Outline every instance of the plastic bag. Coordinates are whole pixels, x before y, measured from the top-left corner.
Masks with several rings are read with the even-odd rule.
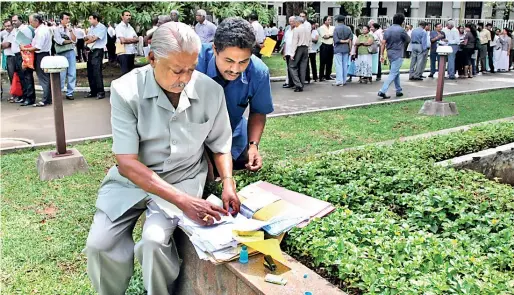
[[[22,64],[22,68],[26,68],[35,69],[34,66],[35,56],[34,52],[25,51],[21,51],[22,59],[23,60]],[[26,45],[25,48],[27,47],[31,47],[31,45]]]
[[[10,94],[14,97],[19,97],[23,96],[23,92],[21,82],[17,72],[15,72],[13,76],[13,78],[10,90]]]

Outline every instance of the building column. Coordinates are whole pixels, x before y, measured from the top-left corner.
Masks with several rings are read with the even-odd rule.
[[[379,18],[378,17],[379,1],[371,1],[371,7],[370,5],[371,11],[371,18],[375,19]]]
[[[461,2],[459,1],[453,1],[452,12],[452,18],[455,22],[456,20],[456,26],[459,22],[461,11]]]
[[[504,15],[506,7],[506,3],[504,2],[497,2],[496,6],[495,19],[504,19]]]
[[[411,1],[411,17],[414,18],[418,18],[419,16],[419,1]]]

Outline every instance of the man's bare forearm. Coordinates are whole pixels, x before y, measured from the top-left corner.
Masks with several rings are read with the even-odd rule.
[[[231,153],[221,154],[223,153],[215,153],[213,154],[214,160],[214,162],[222,180],[233,177],[232,176],[233,167],[232,162],[232,158]]]
[[[136,156],[128,155],[117,155],[118,164],[118,170],[120,174],[130,180],[140,188],[147,192],[158,196],[175,205],[180,208],[181,208],[184,202],[188,200],[188,195],[178,190],[173,186],[165,181],[153,171],[139,161]]]
[[[264,114],[254,113],[250,113],[248,121],[248,138],[249,142],[253,141],[258,142],[260,142],[261,137],[265,127],[266,121],[266,115]]]

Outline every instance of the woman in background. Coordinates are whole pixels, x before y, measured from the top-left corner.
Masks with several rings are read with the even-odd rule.
[[[352,82],[352,77],[355,76],[355,66],[357,55],[357,48],[355,44],[357,43],[358,38],[360,34],[358,31],[355,31],[355,27],[351,24],[347,26],[351,29],[351,30],[353,34],[352,45],[352,47],[350,51],[350,58],[348,66],[348,74],[349,78],[348,78],[347,82]]]
[[[464,79],[465,77],[464,71],[464,67],[466,63],[465,52],[464,54],[463,46],[465,35],[465,30],[463,26],[459,26],[458,28],[460,41],[459,44],[459,48],[457,54],[456,53],[455,67],[460,79]]]
[[[511,35],[508,28],[504,28],[501,35],[498,37],[503,40],[502,47],[500,55],[500,59],[499,66],[498,70],[502,72],[508,71],[509,69],[509,60],[511,49],[511,45],[512,41],[511,39]]]
[[[464,62],[465,60],[464,67],[464,76],[467,76],[469,78],[473,78],[472,67],[473,63],[472,59],[472,55],[474,54],[477,39],[478,35],[476,30],[472,24],[468,23],[465,27],[465,34],[463,42],[463,46]]]
[[[359,83],[371,83],[372,75],[372,55],[368,52],[369,47],[374,43],[374,36],[370,33],[369,26],[364,25],[362,29],[362,34],[358,38],[356,43],[358,56],[356,62],[356,76],[360,77]]]

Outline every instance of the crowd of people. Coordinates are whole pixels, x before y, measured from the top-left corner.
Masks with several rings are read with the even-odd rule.
[[[394,81],[396,85],[396,96],[403,96],[399,75],[405,57],[410,57],[409,80],[422,82],[427,64],[430,59],[430,71],[429,78],[434,78],[440,59],[436,49],[440,46],[450,46],[452,51],[445,66],[448,80],[471,78],[479,74],[511,71],[514,67],[514,41],[510,28],[493,28],[491,23],[468,24],[455,28],[455,21],[449,20],[443,29],[443,24],[420,21],[414,30],[411,24],[403,27],[405,18],[402,14],[395,15],[391,26],[384,27],[372,20],[367,24],[360,25],[356,28],[351,25],[346,25],[344,16],[336,16],[336,26],[332,26],[332,16],[324,16],[322,25],[307,20],[303,11],[298,17],[291,16],[282,41],[281,52],[287,64],[287,78],[283,88],[292,88],[296,92],[302,92],[305,84],[309,84],[311,80],[311,71],[314,82],[332,80],[332,64],[335,63],[336,75],[333,86],[343,86],[355,77],[359,78],[359,83],[370,84],[375,74],[377,82],[381,80],[383,66],[388,63],[390,67],[389,79],[377,95],[383,98],[389,98],[386,93],[388,86]],[[317,71],[316,60],[317,52],[320,56],[319,75]],[[303,48],[308,48],[309,54],[307,55]]]
[[[470,78],[478,74],[508,71],[513,70],[514,42],[511,29],[493,28],[491,23],[468,24],[456,27],[455,21],[450,20],[445,24],[420,21],[417,28],[402,23],[382,26],[374,21],[355,27],[345,24],[346,17],[336,15],[336,27],[331,16],[324,16],[322,25],[308,20],[306,12],[302,12],[297,16],[289,17],[287,26],[278,28],[275,23],[261,25],[256,14],[251,14],[248,19],[257,39],[252,53],[260,58],[265,39],[270,38],[277,41],[274,51],[282,53],[287,69],[287,76],[283,87],[302,92],[306,83],[333,80],[331,65],[335,64],[336,72],[334,86],[343,86],[356,77],[359,83],[372,83],[372,77],[376,75],[376,82],[381,80],[383,66],[389,64],[390,72],[393,77],[399,73],[404,57],[410,58],[409,81],[423,81],[427,62],[431,61],[429,78],[433,78],[437,70],[439,58],[437,48],[444,45],[450,46],[453,51],[448,58],[446,67],[448,80]],[[11,82],[15,72],[22,82],[23,96],[8,99],[21,105],[46,106],[52,103],[49,75],[40,68],[41,60],[47,55],[62,55],[68,60],[69,66],[66,72],[61,73],[61,89],[66,85],[66,99],[73,100],[76,81],[76,62],[87,61],[87,72],[90,91],[85,97],[105,98],[103,75],[103,58],[120,65],[122,76],[134,68],[136,54],[147,56],[151,46],[152,33],[162,24],[179,21],[179,12],[175,10],[168,15],[155,16],[151,27],[143,36],[137,34],[131,23],[131,11],[122,11],[120,23],[104,25],[99,14],[91,13],[88,20],[90,27],[85,29],[79,24],[72,26],[69,13],[63,12],[57,22],[43,20],[43,16],[39,14],[30,14],[27,25],[21,15],[14,15],[3,23],[4,30],[0,33],[3,54],[7,57],[6,69]],[[196,24],[193,28],[203,43],[211,43],[218,27],[208,20],[206,11],[200,8],[195,14]],[[35,53],[34,69],[22,67],[20,51],[31,51]],[[43,89],[43,96],[40,102],[36,102],[33,74],[34,70]],[[23,33],[31,42],[28,47],[18,43],[17,33]],[[389,29],[402,34],[385,38]],[[389,98],[383,91],[378,92],[380,97]],[[397,87],[397,95],[402,96],[401,87]],[[317,60],[318,52],[320,62],[318,71]],[[401,30],[393,25],[402,26]]]

